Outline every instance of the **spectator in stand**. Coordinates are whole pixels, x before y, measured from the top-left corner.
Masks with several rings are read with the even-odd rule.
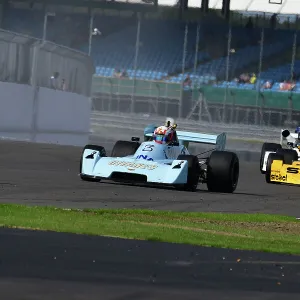
[[[248,73],[242,73],[236,81],[239,83],[246,84],[244,83],[249,83],[250,79],[250,77]]]
[[[255,84],[257,79],[256,74],[254,73],[252,73],[252,75],[249,81],[250,84]]]
[[[114,72],[113,76],[119,78],[121,78],[122,74],[121,70],[119,69],[115,69]]]
[[[280,83],[279,87],[280,89],[280,91],[291,91],[295,88],[296,84],[294,83],[288,82],[286,79],[284,82]]]
[[[267,80],[263,85],[262,88],[265,89],[271,89],[273,85],[273,82],[271,80]]]
[[[192,81],[189,75],[188,74],[183,83],[184,87],[191,87],[192,83]]]
[[[124,69],[121,74],[121,77],[124,78],[128,77],[127,71]]]

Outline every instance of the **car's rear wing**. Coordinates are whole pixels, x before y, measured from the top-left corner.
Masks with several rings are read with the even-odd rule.
[[[226,133],[222,133],[217,135],[198,133],[189,132],[181,131],[177,131],[177,136],[179,141],[183,141],[186,146],[188,146],[188,143],[196,143],[205,144],[216,145],[216,150],[224,150],[226,145]]]
[[[176,131],[177,135],[179,141],[187,147],[188,147],[189,143],[196,143],[205,144],[216,145],[216,150],[222,151],[225,149],[226,143],[226,133],[222,133],[217,135],[198,133],[182,131]],[[149,133],[145,133],[145,136],[150,137],[152,137],[152,133],[147,132]]]

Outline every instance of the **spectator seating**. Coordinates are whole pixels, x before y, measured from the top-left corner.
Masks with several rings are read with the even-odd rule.
[[[94,58],[96,67],[96,75],[112,77],[115,69],[126,70],[131,79],[135,74],[137,79],[152,80],[165,80],[169,82],[179,83],[189,74],[194,84],[206,84],[226,76],[227,57],[225,56],[212,60],[206,43],[215,43],[215,47],[219,47],[218,40],[227,40],[228,28],[223,23],[208,18],[202,22],[199,41],[200,50],[197,56],[197,66],[195,72],[191,71],[194,65],[196,44],[196,32],[197,24],[193,22],[189,23],[186,44],[185,68],[186,72],[181,75],[183,52],[183,47],[185,31],[185,23],[175,20],[167,20],[148,19],[141,21],[138,59],[136,74],[134,70],[137,29],[137,22],[135,17],[104,16],[96,15],[93,25],[101,31],[102,35],[93,37],[93,49],[92,54]],[[86,14],[69,14],[57,13],[55,18],[49,17],[48,21],[47,40],[88,52],[89,18]],[[261,29],[254,29],[250,31],[242,27],[232,27],[232,42],[231,47],[237,50],[230,55],[228,77],[233,78],[239,70],[250,68],[252,72],[258,69],[260,50],[259,40]],[[4,29],[15,31],[41,38],[43,33],[44,14],[40,11],[20,9],[11,9],[4,16]],[[294,32],[279,30],[274,34],[269,30],[265,30],[266,39],[264,44],[263,59],[267,59],[286,50],[291,44]],[[290,65],[286,65],[270,69],[262,73],[262,80],[272,80],[279,83],[290,74]],[[217,85],[222,88],[228,85],[233,88],[237,85],[233,82],[227,83],[223,82]],[[252,89],[254,85],[238,85],[239,88]],[[295,62],[296,72],[300,73],[300,62]],[[211,41],[207,41],[207,36],[212,36]],[[273,88],[277,88],[276,82]]]
[[[239,84],[234,81],[228,82],[224,81],[220,83],[214,85],[215,87],[224,88],[228,87],[231,88],[246,89],[251,90],[259,88],[265,92],[270,91],[270,92],[274,91],[279,92],[289,92],[287,91],[280,91],[280,83],[286,80],[291,80],[291,63],[287,64],[281,65],[276,67],[270,68],[261,73],[261,79],[255,84]],[[295,87],[292,92],[300,93],[300,83],[299,79],[300,73],[300,60],[296,60],[294,66],[294,72],[297,78]],[[266,89],[262,88],[263,84],[267,81],[272,82],[272,89]]]
[[[285,80],[289,80],[291,77],[291,63],[289,63],[287,64],[271,68],[268,69],[261,73],[261,77],[266,79],[275,81],[279,82]],[[300,75],[300,60],[296,60],[294,66],[294,72],[298,75]]]
[[[213,80],[215,80],[218,78],[226,78],[227,56],[225,56],[218,59],[208,62],[204,64],[198,65],[195,72],[191,71],[184,74],[180,74],[169,79],[169,82],[176,82],[178,83],[189,74],[192,79],[194,84],[206,84]],[[260,44],[255,46],[248,46],[231,54],[229,62],[229,78],[235,77],[236,72],[241,69],[244,69],[250,66],[252,70],[258,70],[259,65],[260,49]],[[287,49],[290,45],[290,41],[292,37],[292,33],[287,34],[286,32],[282,32],[282,36],[280,42],[275,42],[273,41],[269,44],[264,45],[263,54],[263,58],[264,60],[274,55],[279,54]]]
[[[160,79],[168,74],[180,71],[182,67],[184,36],[184,24],[177,21],[142,20],[141,24],[140,35],[140,44],[138,56],[136,78],[152,80]],[[100,66],[97,70],[98,75],[112,74],[113,69],[126,69],[130,78],[134,75],[134,65],[137,30],[137,26],[133,25],[111,35],[104,39],[99,39],[93,45],[93,52],[97,66]],[[185,63],[185,67],[190,67],[194,64],[196,35],[196,24],[192,24],[189,28],[188,32]],[[198,56],[198,63],[210,57],[204,52],[200,52]]]

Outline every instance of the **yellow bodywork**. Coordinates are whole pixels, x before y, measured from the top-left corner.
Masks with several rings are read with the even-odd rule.
[[[276,183],[291,184],[300,185],[300,162],[296,161],[291,164],[283,164],[283,161],[279,160],[274,160],[271,165],[270,180],[272,182]]]

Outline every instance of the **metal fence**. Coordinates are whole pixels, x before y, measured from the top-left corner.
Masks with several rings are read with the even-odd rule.
[[[299,21],[297,16],[285,18],[281,16],[253,15],[246,18],[239,15],[232,18],[229,24],[219,18],[210,15],[201,17],[200,21],[182,20],[182,21],[152,18],[138,13],[131,25],[125,26],[124,20],[124,29],[105,37],[93,37],[92,53],[97,59],[96,74],[92,86],[94,110],[127,113],[143,113],[177,117],[186,119],[225,123],[239,123],[263,126],[281,126],[285,122],[289,124],[297,122],[300,111],[300,95],[297,83],[300,72],[300,62],[298,29]],[[254,79],[254,85],[248,82]]]
[[[34,85],[41,87],[45,87],[64,90],[84,95],[89,96],[91,92],[92,76],[94,72],[94,66],[92,60],[88,55],[75,50],[46,41],[4,30],[0,30],[0,81],[4,81]]]

